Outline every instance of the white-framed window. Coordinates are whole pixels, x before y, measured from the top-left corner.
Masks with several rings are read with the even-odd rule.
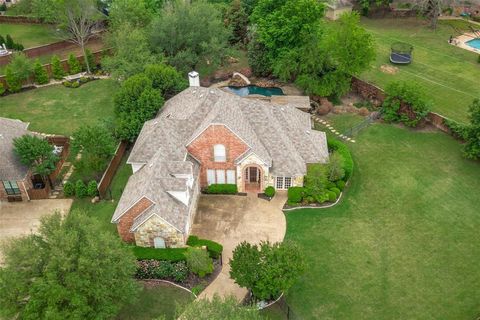
[[[227,184],[236,184],[235,177],[235,170],[228,170],[226,171],[227,175]]]
[[[217,162],[226,162],[226,150],[225,146],[221,144],[216,144],[218,145],[214,145],[214,161]]]
[[[216,183],[219,184],[225,184],[225,170],[219,169],[217,169],[216,172]]]
[[[276,177],[275,183],[276,187],[276,189],[282,190],[283,189],[287,189],[291,187],[292,185],[292,178],[290,177]]]
[[[166,246],[164,238],[160,237],[155,237],[154,240],[154,247],[157,248],[166,248]]]
[[[209,169],[207,171],[207,179],[208,185],[215,184],[216,182],[215,174],[215,170]]]

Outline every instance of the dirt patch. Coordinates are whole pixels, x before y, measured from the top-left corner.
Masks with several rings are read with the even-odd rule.
[[[397,73],[398,72],[398,68],[394,66],[388,65],[382,65],[381,67],[380,65],[380,70],[384,73],[388,74],[392,74],[392,75]]]

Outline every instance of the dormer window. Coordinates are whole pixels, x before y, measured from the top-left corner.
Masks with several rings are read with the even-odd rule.
[[[226,151],[225,146],[221,144],[216,144],[218,145],[214,145],[214,161],[217,162],[226,162]]]

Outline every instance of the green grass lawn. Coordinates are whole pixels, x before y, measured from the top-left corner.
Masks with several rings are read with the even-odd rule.
[[[150,320],[158,317],[163,316],[168,320],[172,319],[176,319],[176,313],[177,305],[181,306],[189,303],[194,299],[193,295],[187,291],[172,285],[165,284],[160,286],[152,288],[144,288],[139,295],[138,301],[124,307],[116,318],[118,320]]]
[[[480,261],[480,210],[480,163],[466,160],[461,157],[459,143],[443,133],[416,131],[386,124],[374,124],[359,133],[356,144],[350,144],[355,162],[354,175],[343,199],[337,206],[329,209],[307,209],[287,213],[287,239],[295,240],[303,247],[308,264],[307,272],[288,294],[287,300],[298,319],[476,319],[480,314],[480,272],[478,268]],[[349,123],[340,116],[332,116],[333,122]]]
[[[14,41],[14,42],[22,44],[25,48],[29,48],[47,44],[60,41],[57,37],[55,37],[51,26],[34,24],[10,24],[0,23],[0,34],[5,38],[8,33]]]
[[[480,65],[477,61],[478,54],[450,45],[448,41],[451,35],[457,35],[452,25],[458,29],[467,30],[466,22],[460,21],[440,21],[436,32],[429,28],[427,22],[416,18],[402,19],[367,19],[363,18],[361,23],[374,37],[377,49],[376,59],[371,68],[359,77],[383,88],[392,81],[402,80],[417,84],[425,90],[434,104],[433,111],[458,121],[466,122],[468,107],[475,97],[480,97]],[[398,41],[407,42],[414,46],[412,65],[398,66],[397,74],[386,74],[379,68],[383,65],[390,65],[389,58],[391,44]]]
[[[119,85],[112,80],[98,80],[87,83],[76,89],[67,88],[62,85],[58,85],[41,88],[10,95],[0,98],[0,116],[3,117],[19,119],[30,123],[29,129],[35,131],[65,135],[70,135],[83,124],[91,124],[97,121],[104,120],[108,120],[113,118],[113,97]]]

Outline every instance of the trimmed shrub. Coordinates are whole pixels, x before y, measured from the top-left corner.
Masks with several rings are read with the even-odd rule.
[[[207,251],[200,248],[189,247],[185,253],[186,259],[187,264],[190,270],[197,275],[202,278],[208,274],[212,273],[214,268],[212,260],[209,255]]]
[[[70,197],[75,195],[75,187],[73,183],[69,181],[68,181],[64,184],[63,188],[64,194],[66,197]]]
[[[274,187],[272,186],[267,186],[269,187],[265,188],[264,192],[266,196],[271,198],[275,195],[276,191]]]
[[[328,201],[333,202],[335,202],[337,198],[337,196],[335,192],[329,190],[326,192],[328,196]]]
[[[346,184],[345,181],[341,180],[337,181],[336,184],[337,188],[341,191],[343,191],[343,188],[344,190]]]
[[[70,87],[73,88],[77,88],[81,85],[80,84],[78,81],[74,81],[73,83],[72,81]]]
[[[135,276],[138,279],[158,279],[173,280],[179,282],[183,282],[187,278],[189,270],[185,261],[179,261],[175,262],[169,261],[162,261],[156,260],[150,259],[152,260],[145,260],[137,261],[137,270]]]
[[[76,184],[75,185],[75,194],[77,198],[84,198],[86,195],[87,197],[87,188],[85,184],[82,180],[77,180]]]
[[[15,44],[12,38],[8,33],[6,36],[6,38],[5,45],[7,49],[14,49],[14,46]]]
[[[304,189],[303,187],[290,187],[288,190],[288,202],[293,203],[299,203],[301,202],[303,197]]]
[[[185,261],[186,259],[185,253],[187,248],[162,248],[164,249],[157,248],[145,247],[133,246],[132,250],[138,261],[139,260],[162,260],[174,262],[179,261]]]
[[[21,90],[22,86],[22,81],[15,73],[12,69],[11,66],[7,66],[6,69],[6,73],[5,78],[8,86],[8,90],[13,93],[18,92]]]
[[[89,67],[91,72],[95,71],[95,70],[97,66],[96,66],[94,57],[90,49],[86,48],[85,51],[85,61],[88,62]],[[86,70],[86,65],[85,68]]]
[[[236,184],[212,184],[207,188],[206,192],[210,194],[235,194],[239,191]]]
[[[79,62],[75,55],[71,54],[70,54],[67,61],[69,68],[69,73],[72,74],[76,74],[81,72],[81,67]]]
[[[340,195],[341,194],[341,190],[335,187],[333,188],[331,188],[330,191],[333,191],[336,195],[337,199]]]
[[[56,55],[54,55],[51,60],[51,65],[52,75],[54,79],[58,80],[62,79],[65,75],[64,69],[63,68],[61,64],[60,58]]]
[[[98,195],[98,185],[96,181],[95,180],[91,180],[88,184],[87,189],[87,195],[91,197],[94,197]]]
[[[206,246],[211,258],[218,259],[222,253],[223,249],[222,245],[214,241],[203,239],[198,238],[197,236],[191,235],[188,239],[186,244],[189,246],[195,247],[199,247]]]
[[[336,151],[342,156],[343,160],[343,168],[345,172],[344,180],[347,181],[351,176],[353,172],[354,162],[353,164],[353,159],[349,150],[347,146],[343,143],[337,140],[333,139],[328,139],[327,144],[328,142],[328,147],[330,152]]]
[[[35,81],[38,84],[43,85],[41,84],[46,84],[49,82],[49,78],[46,70],[41,64],[39,59],[36,59],[33,69]]]
[[[0,82],[0,96],[4,94],[6,90],[5,89],[3,83]]]

